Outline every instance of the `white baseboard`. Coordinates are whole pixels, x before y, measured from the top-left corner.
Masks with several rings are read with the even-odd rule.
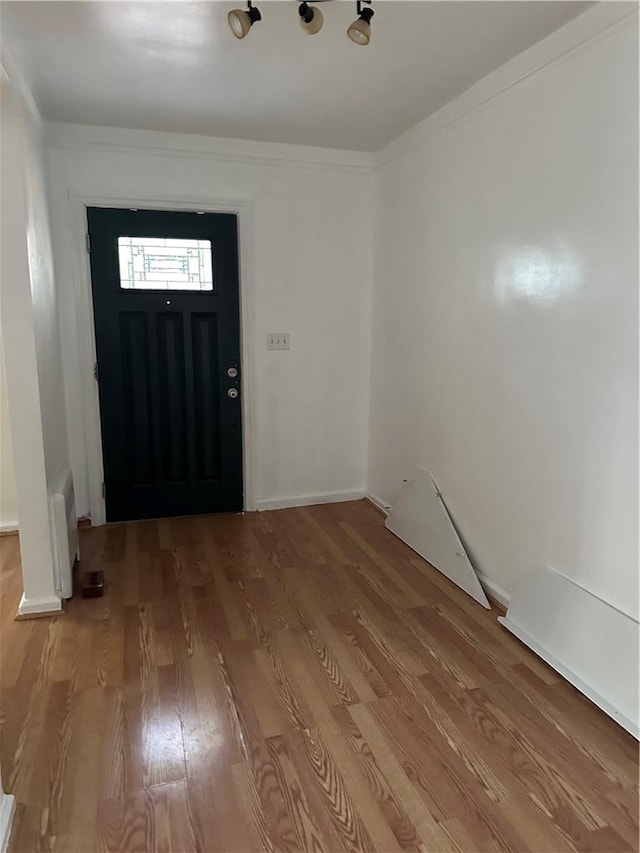
[[[293,497],[262,499],[256,501],[256,507],[257,511],[263,511],[295,507],[360,500],[367,496],[364,490],[359,491],[349,491],[324,494],[316,494]]]
[[[0,533],[7,533],[18,532],[19,529],[18,520],[5,519],[0,522]]]
[[[532,571],[514,588],[509,608],[505,617],[500,617],[499,622],[503,625],[593,702],[635,737],[640,738],[639,666],[640,662],[640,625],[638,621],[551,567],[543,565]]]
[[[16,805],[14,795],[6,794],[0,789],[0,853],[6,853],[9,843],[13,819]]]
[[[26,598],[23,593],[18,609],[19,616],[27,616],[48,613],[62,612],[62,603],[60,598],[54,595],[35,598]]]
[[[508,608],[510,601],[510,594],[484,574],[476,570],[479,581],[489,596],[506,608]]]
[[[391,509],[391,505],[381,498],[373,493],[369,492],[365,496],[367,500],[375,506],[387,517]]]
[[[499,622],[533,651],[603,711],[615,720],[634,737],[640,740],[640,728],[637,721],[628,717],[604,697],[588,683],[580,677],[569,667],[560,661],[525,631],[506,616],[497,618]]]

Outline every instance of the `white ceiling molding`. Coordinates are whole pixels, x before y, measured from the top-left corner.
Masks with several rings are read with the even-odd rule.
[[[27,84],[22,66],[17,60],[15,54],[5,40],[0,43],[0,72],[3,78],[10,82],[11,84],[19,94],[27,110],[29,118],[41,129],[44,125],[40,108],[30,88]]]
[[[375,154],[376,168],[382,167],[411,149],[426,143],[429,139],[478,110],[483,108],[503,93],[577,50],[585,48],[596,40],[609,37],[621,26],[637,25],[638,5],[633,2],[601,2],[572,20],[539,42],[480,80],[452,101],[397,137]]]
[[[375,155],[369,152],[340,150],[293,145],[285,143],[270,143],[186,134],[47,122],[46,129],[48,146],[54,148],[77,148],[138,154],[175,157],[190,159],[209,159],[218,161],[300,168],[318,168],[342,171],[369,173],[373,171]]]

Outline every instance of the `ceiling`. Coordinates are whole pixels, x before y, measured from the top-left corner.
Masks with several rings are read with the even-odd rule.
[[[299,28],[295,1],[257,0],[264,17],[241,42],[233,37],[226,23],[227,11],[242,2],[94,2],[1,2],[3,36],[20,58],[43,116],[50,120],[374,151],[452,99],[479,79],[592,5],[584,2],[481,2],[409,2],[390,0],[375,2],[371,45],[362,48],[347,40],[346,29],[355,16],[355,3],[342,0],[324,4],[325,26],[317,36],[308,36]]]

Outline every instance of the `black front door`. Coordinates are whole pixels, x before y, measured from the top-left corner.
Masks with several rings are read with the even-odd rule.
[[[88,215],[107,519],[111,521],[243,510],[237,219],[233,214],[174,212],[89,208]]]

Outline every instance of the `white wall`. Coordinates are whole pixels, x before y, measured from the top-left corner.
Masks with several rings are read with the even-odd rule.
[[[376,192],[370,457],[370,490],[390,503],[416,467],[427,467],[436,478],[480,569],[509,594],[517,580],[540,564],[549,564],[628,614],[638,617],[638,14],[615,23],[632,6],[601,4],[518,58],[380,153]]]
[[[1,114],[1,159],[2,207],[0,221],[1,262],[0,315],[6,371],[9,412],[17,493],[24,593],[20,606],[21,613],[60,609],[60,603],[55,587],[50,516],[50,495],[57,485],[62,472],[69,467],[58,317],[55,293],[43,165],[43,128],[36,108],[19,74],[11,68],[3,51]]]
[[[18,526],[18,518],[17,499],[9,414],[2,341],[0,340],[0,531],[16,530]]]
[[[78,331],[88,326],[80,310],[87,259],[78,254],[83,235],[78,201],[70,201],[69,193],[104,198],[153,199],[170,207],[172,201],[214,202],[243,201],[251,204],[250,237],[240,261],[253,324],[247,331],[254,357],[248,368],[252,373],[251,428],[254,497],[261,507],[273,500],[365,491],[366,483],[370,348],[370,292],[372,253],[372,180],[370,155],[180,135],[52,124],[48,158],[56,268],[59,289],[71,456],[79,513],[90,511],[87,458],[93,439],[83,427],[81,387],[92,388],[92,359]],[[267,352],[267,332],[291,332],[290,352]],[[95,396],[86,403],[95,406]]]

